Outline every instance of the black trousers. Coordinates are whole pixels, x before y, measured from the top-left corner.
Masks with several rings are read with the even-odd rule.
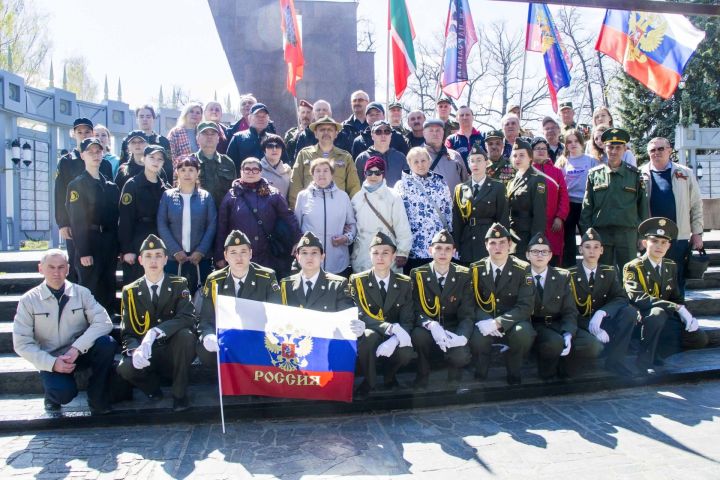
[[[430,373],[430,360],[433,355],[438,355],[442,352],[435,342],[430,332],[423,327],[415,327],[411,333],[411,337],[412,343],[418,355],[417,361],[418,365],[417,377],[422,378],[427,378]],[[450,348],[444,353],[444,359],[450,371],[461,369],[470,363],[471,359],[471,354],[469,342],[465,346]]]
[[[686,332],[684,324],[676,312],[670,312],[658,307],[653,307],[647,314],[643,314],[642,318],[641,341],[641,349],[638,359],[638,365],[643,368],[651,367],[655,358],[668,356],[686,349],[697,349],[704,348],[708,342],[707,333],[700,329],[693,332]]]
[[[69,269],[68,273],[67,280],[73,283],[78,283],[78,274],[76,264],[76,254],[74,241],[71,239],[66,239],[66,246],[68,257],[69,265]]]
[[[578,254],[578,247],[576,243],[576,228],[579,232],[580,228],[579,224],[581,215],[582,205],[581,203],[569,202],[569,212],[564,225],[564,245],[562,262],[562,266],[566,268],[570,267],[576,264],[576,257]]]
[[[172,393],[175,398],[185,397],[189,378],[189,371],[196,352],[195,345],[198,339],[189,329],[185,328],[180,330],[168,339],[159,339],[153,344],[150,365],[143,369],[137,369],[132,365],[132,356],[124,356],[117,368],[118,374],[132,384],[140,389],[146,394],[150,394],[156,391],[160,386],[159,374],[172,379]]]
[[[482,335],[477,328],[474,329],[469,343],[472,349],[472,354],[475,364],[475,372],[477,376],[486,377],[488,372],[491,357],[492,347],[493,343],[500,343],[508,345],[510,348],[505,354],[507,374],[511,376],[520,377],[521,369],[523,361],[530,350],[536,337],[536,332],[529,321],[517,321],[512,328],[504,332],[504,337],[486,336]]]
[[[76,253],[75,259],[77,271],[79,275],[79,284],[88,288],[95,298],[110,314],[115,313],[116,295],[117,288],[116,283],[117,255],[118,246],[116,232],[90,232],[91,238],[93,265],[86,267],[81,265],[80,256]]]
[[[394,380],[399,369],[408,364],[412,357],[412,347],[397,347],[390,357],[377,358],[376,351],[380,344],[389,338],[370,329],[366,329],[363,335],[358,338],[357,347],[357,371],[356,376],[364,376],[364,380],[370,388],[375,388],[377,381],[377,362],[384,363],[384,382],[387,384]]]

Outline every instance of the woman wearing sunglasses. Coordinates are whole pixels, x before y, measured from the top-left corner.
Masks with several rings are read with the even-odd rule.
[[[271,185],[278,189],[283,198],[287,199],[292,169],[282,161],[283,154],[285,153],[286,147],[285,143],[281,137],[275,134],[267,134],[260,145],[264,154],[260,161],[262,169],[262,177]]]

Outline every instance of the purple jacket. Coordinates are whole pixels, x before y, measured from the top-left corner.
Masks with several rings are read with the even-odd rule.
[[[224,243],[227,236],[232,229],[238,229],[247,235],[252,245],[253,254],[252,261],[266,267],[276,269],[285,263],[288,259],[277,259],[272,256],[263,227],[268,234],[272,233],[276,220],[281,217],[289,226],[292,232],[292,242],[297,243],[302,235],[295,215],[290,211],[286,201],[276,188],[268,184],[265,179],[261,179],[255,188],[246,187],[238,180],[234,181],[231,188],[222,201],[218,213],[217,233],[215,244],[215,260],[223,259]],[[256,209],[256,215],[262,222],[262,226],[258,224],[257,220],[241,196],[243,196],[252,209]]]

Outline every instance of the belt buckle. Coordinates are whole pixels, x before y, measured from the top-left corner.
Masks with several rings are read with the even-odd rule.
[[[547,315],[544,319],[544,322],[546,326],[551,326],[552,322],[552,317],[548,316]]]
[[[471,217],[469,221],[469,225],[474,227],[476,224],[476,218],[472,217]]]

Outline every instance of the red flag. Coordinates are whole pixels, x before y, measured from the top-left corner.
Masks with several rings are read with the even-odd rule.
[[[288,71],[287,73],[286,86],[289,92],[296,97],[296,82],[303,77],[303,71],[304,59],[301,41],[294,4],[294,0],[280,0],[281,16],[281,26],[283,34],[283,39],[284,59],[287,64]]]

